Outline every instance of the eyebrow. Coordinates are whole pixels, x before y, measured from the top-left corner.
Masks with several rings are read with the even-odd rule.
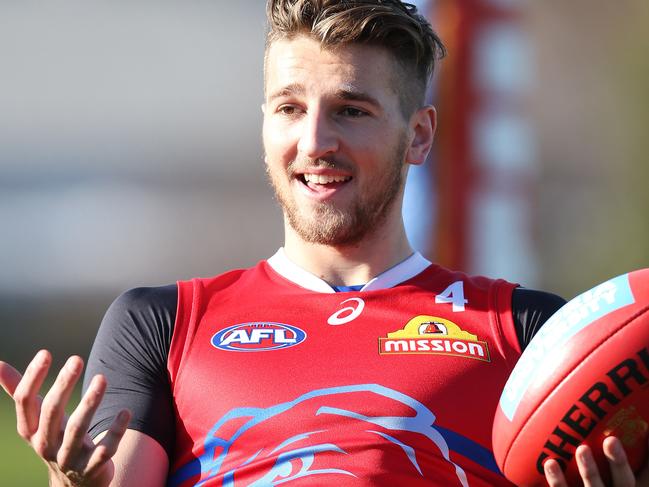
[[[381,108],[381,105],[377,99],[366,93],[352,88],[338,89],[334,94],[334,97],[340,100],[355,101],[367,103],[377,108]],[[281,88],[277,91],[269,95],[268,101],[272,101],[278,98],[299,95],[303,95],[307,92],[302,84],[294,83]]]
[[[272,101],[278,98],[285,97],[293,95],[303,95],[306,91],[303,85],[296,83],[285,86],[273,93],[268,96],[268,101]]]
[[[381,108],[381,105],[377,99],[364,92],[359,91],[352,88],[347,89],[343,89],[336,91],[335,96],[339,99],[351,101],[357,101],[367,103],[377,108]]]

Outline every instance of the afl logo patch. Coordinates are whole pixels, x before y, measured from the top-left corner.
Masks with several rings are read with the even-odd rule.
[[[271,322],[249,322],[234,325],[223,329],[214,334],[211,340],[212,345],[218,349],[227,351],[248,352],[254,352],[276,350],[291,347],[299,344],[306,339],[306,333],[301,329],[291,325]]]

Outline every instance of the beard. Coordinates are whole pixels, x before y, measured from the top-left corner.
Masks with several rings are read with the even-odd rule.
[[[346,207],[339,207],[332,202],[319,202],[306,208],[298,206],[289,188],[285,183],[283,174],[273,175],[266,164],[266,172],[277,199],[290,226],[305,242],[335,246],[347,246],[356,244],[381,226],[402,190],[405,173],[404,168],[405,160],[406,138],[404,134],[387,158],[386,170],[375,179],[370,181],[367,188],[362,188],[356,198]],[[286,170],[290,180],[295,167],[347,167],[330,160],[293,161]]]

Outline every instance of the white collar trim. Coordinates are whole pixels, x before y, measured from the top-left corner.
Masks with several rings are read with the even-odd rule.
[[[295,284],[312,291],[324,293],[334,293],[335,291],[328,283],[297,265],[289,259],[282,247],[271,257],[267,261],[274,271]],[[417,251],[408,258],[370,280],[360,291],[365,291],[385,289],[393,287],[417,275],[432,264]]]

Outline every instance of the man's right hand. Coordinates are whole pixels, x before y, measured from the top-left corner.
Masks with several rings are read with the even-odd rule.
[[[52,362],[52,357],[47,350],[38,352],[22,376],[18,371],[5,362],[0,361],[0,384],[14,400],[16,408],[17,430],[19,435],[29,443],[36,453],[48,466],[52,486],[94,486],[101,487],[109,485],[114,475],[113,457],[128,425],[130,414],[127,410],[120,411],[107,432],[96,445],[87,433],[90,422],[102,399],[106,388],[106,379],[100,375],[94,377],[76,409],[68,418],[64,412],[75,386],[81,376],[83,365],[82,359],[77,356],[70,357],[59,373],[53,385],[43,398],[38,395]]]

